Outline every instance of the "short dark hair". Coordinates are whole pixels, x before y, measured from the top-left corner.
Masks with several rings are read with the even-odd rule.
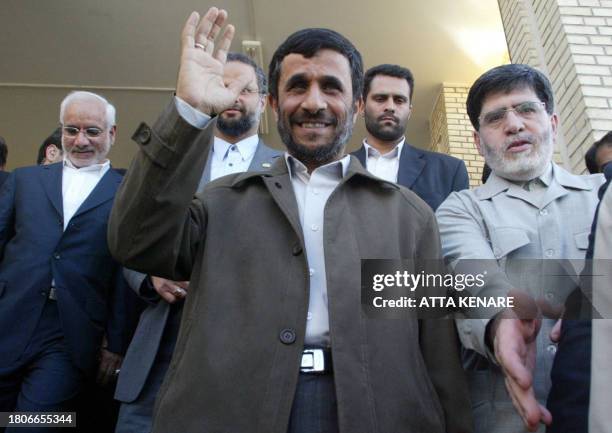
[[[587,169],[590,174],[600,173],[601,172],[598,166],[596,161],[596,157],[597,149],[594,143],[587,151],[584,156],[585,166],[586,164]]]
[[[485,98],[491,94],[498,93],[502,93],[507,94],[516,89],[529,88],[535,92],[539,100],[545,103],[546,111],[551,115],[554,111],[554,100],[551,83],[543,73],[528,65],[520,64],[509,64],[493,68],[481,75],[472,86],[469,91],[466,104],[467,113],[473,126],[478,131],[480,127],[479,118]]]
[[[269,68],[269,77],[270,93],[273,99],[278,99],[278,87],[282,60],[289,54],[300,54],[306,58],[311,58],[316,55],[319,51],[326,49],[335,51],[347,58],[350,65],[353,97],[353,101],[357,101],[361,96],[363,84],[363,64],[361,54],[350,41],[339,33],[330,29],[318,28],[308,28],[296,32],[289,36],[277,49],[273,55]]]
[[[382,64],[373,67],[367,70],[364,76],[363,99],[365,100],[370,90],[372,80],[379,75],[389,76],[406,80],[409,86],[409,99],[411,103],[414,90],[414,77],[411,71],[407,68],[398,65],[388,64]]]
[[[0,136],[0,167],[4,167],[6,165],[8,153],[8,147],[4,138]]]
[[[51,135],[46,138],[41,145],[38,152],[37,159],[37,165],[40,165],[46,157],[46,150],[50,145],[54,145],[58,146],[61,151],[61,145],[62,131],[60,126],[53,131]]]
[[[244,54],[236,52],[229,52],[227,55],[226,62],[239,62],[251,66],[254,70],[256,77],[257,81],[258,89],[261,94],[267,94],[268,92],[267,79],[265,74],[261,67],[256,64],[251,58]]]

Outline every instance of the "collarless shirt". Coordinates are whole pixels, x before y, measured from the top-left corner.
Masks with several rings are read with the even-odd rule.
[[[330,347],[328,303],[326,277],[324,243],[324,210],[328,199],[347,173],[350,160],[348,155],[339,160],[319,167],[309,174],[306,167],[297,159],[285,152],[285,157],[297,203],[309,268],[309,304],[306,327],[305,344],[311,346]]]
[[[244,172],[248,170],[255,153],[259,140],[258,134],[254,134],[236,143],[232,144],[220,138],[215,136],[213,146],[211,159],[211,180],[213,180],[226,175],[240,172]]]
[[[389,152],[382,154],[375,148],[367,143],[365,139],[362,141],[366,151],[366,167],[369,172],[382,179],[392,182],[397,182],[401,152],[406,138],[404,136],[397,145]]]
[[[63,219],[64,231],[69,222],[74,215],[85,200],[91,193],[97,184],[110,168],[110,161],[108,160],[100,164],[93,164],[89,166],[78,168],[65,156],[63,163],[62,185]]]

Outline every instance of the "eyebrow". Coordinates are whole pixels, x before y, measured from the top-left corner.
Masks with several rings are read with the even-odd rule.
[[[290,77],[285,85],[285,90],[288,90],[298,85],[308,85],[309,81],[308,77],[305,73],[300,73]],[[337,77],[328,75],[321,77],[318,81],[321,86],[330,86],[344,92],[345,89],[341,81]]]
[[[386,97],[401,98],[405,100],[408,100],[409,98],[408,96],[398,93],[391,93],[379,92],[377,93],[372,93],[372,97]]]

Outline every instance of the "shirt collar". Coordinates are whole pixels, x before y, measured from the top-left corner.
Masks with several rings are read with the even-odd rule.
[[[235,146],[243,161],[249,159],[255,153],[259,140],[258,134],[254,134],[233,144],[226,141],[216,136],[214,137],[213,150],[213,155],[214,155],[221,160],[225,159],[231,146]]]
[[[313,172],[319,172],[327,176],[337,179],[338,181],[345,177],[348,171],[350,160],[350,155],[346,155],[339,160],[328,163],[315,169]],[[307,183],[310,178],[311,174],[309,174],[306,166],[296,158],[292,156],[286,151],[284,155],[291,179],[297,178]]]
[[[547,187],[548,187],[555,181],[563,187],[574,189],[587,190],[593,189],[593,186],[579,175],[572,174],[553,162],[549,166],[545,173],[537,178]],[[485,184],[475,189],[475,193],[480,200],[485,200],[490,198],[517,185],[517,184],[501,177],[492,172],[489,178]]]
[[[394,148],[389,152],[383,155],[383,157],[392,158],[398,158],[401,154],[405,141],[405,137],[403,137]],[[379,151],[375,148],[367,143],[367,139],[363,139],[363,144],[366,150],[366,156],[381,156]]]
[[[74,165],[70,159],[66,156],[64,156],[63,163],[63,167],[76,170],[83,172],[93,172],[97,171],[100,172],[110,167],[110,160],[106,159],[103,163],[94,164],[87,166],[79,168]]]

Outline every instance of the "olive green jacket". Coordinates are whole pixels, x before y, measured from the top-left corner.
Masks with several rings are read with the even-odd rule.
[[[228,176],[210,183],[202,193],[193,198],[212,142],[214,121],[201,131],[181,119],[172,102],[152,128],[142,123],[133,137],[141,146],[117,195],[109,224],[109,249],[126,267],[176,280],[191,280],[174,357],[157,401],[153,432],[158,433],[247,432],[286,433],[296,386],[303,345],[309,296],[309,272],[296,201],[285,160],[280,157],[268,172],[250,172]],[[328,200],[325,211],[324,241],[331,345],[341,433],[471,432],[472,424],[466,383],[460,363],[458,339],[452,320],[420,321],[409,315],[399,320],[366,317],[361,304],[360,279],[361,258],[440,258],[439,232],[431,209],[412,192],[370,175],[353,156],[346,176]]]

